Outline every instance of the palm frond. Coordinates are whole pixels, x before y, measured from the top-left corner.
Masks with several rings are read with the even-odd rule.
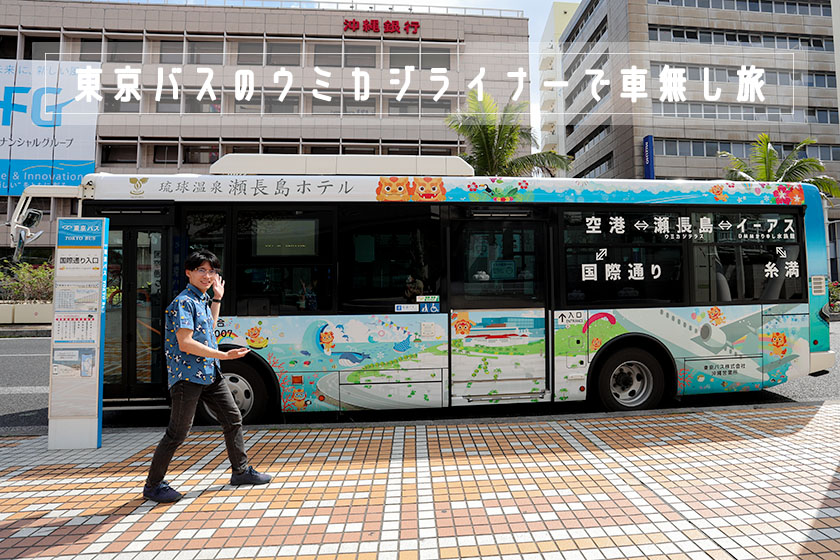
[[[798,143],[781,161],[767,134],[761,133],[751,145],[749,162],[735,156],[728,152],[718,152],[718,156],[730,158],[730,165],[725,172],[726,179],[768,182],[811,183],[828,196],[840,198],[840,183],[834,178],[819,174],[825,170],[823,163],[817,158],[809,157],[799,157],[807,146],[815,143],[814,139],[808,138]]]
[[[730,164],[725,173],[725,178],[729,180],[744,181],[756,181],[755,175],[756,173],[747,162],[731,153],[724,151],[720,151],[716,153],[718,157],[725,157],[730,159]]]
[[[448,115],[445,121],[450,128],[467,141],[470,148],[470,154],[461,156],[472,166],[476,174],[491,176],[531,174],[536,168],[552,174],[557,169],[568,169],[571,158],[551,152],[545,152],[516,157],[517,151],[523,148],[529,149],[538,146],[539,141],[531,128],[522,124],[522,116],[528,112],[528,103],[509,100],[500,112],[492,96],[485,94],[480,102],[474,89],[468,93],[466,106],[464,110]]]
[[[784,158],[777,168],[776,175],[779,181],[784,181],[786,180],[781,178],[785,176],[787,170],[799,159],[799,155],[806,146],[815,143],[817,140],[810,138],[806,138],[794,147],[790,153]]]
[[[545,151],[518,157],[513,159],[508,162],[504,170],[504,175],[519,176],[525,173],[532,174],[535,169],[539,169],[544,173],[553,177],[558,169],[569,170],[572,160],[571,156],[558,154],[552,151]]]
[[[776,180],[775,174],[776,164],[779,158],[778,153],[773,146],[768,135],[762,132],[756,139],[751,146],[749,159],[756,173],[755,180],[766,182],[771,182]]]
[[[804,182],[813,176],[821,172],[825,171],[825,167],[819,159],[813,158],[802,158],[792,163],[778,179],[780,182]]]

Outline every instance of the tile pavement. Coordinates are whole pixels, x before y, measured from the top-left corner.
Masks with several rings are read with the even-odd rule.
[[[726,408],[627,416],[558,417],[496,422],[385,424],[361,427],[342,425],[253,430],[246,435],[253,465],[276,476],[271,485],[231,488],[221,433],[194,432],[177,454],[168,478],[187,498],[171,506],[143,501],[140,491],[159,431],[106,431],[101,450],[46,451],[46,437],[0,437],[0,558],[44,558],[138,560],[189,560],[223,558],[280,558],[348,560],[415,560],[465,558],[525,560],[814,558],[840,558],[840,403],[760,408]]]

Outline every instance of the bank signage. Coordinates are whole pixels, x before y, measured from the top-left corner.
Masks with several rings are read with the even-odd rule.
[[[0,195],[19,196],[27,185],[38,184],[78,185],[85,174],[94,173],[98,103],[96,99],[78,98],[78,69],[92,64],[88,63],[21,60],[0,60]]]
[[[643,155],[644,179],[655,179],[654,152],[654,138],[652,135],[648,135],[643,138]]]

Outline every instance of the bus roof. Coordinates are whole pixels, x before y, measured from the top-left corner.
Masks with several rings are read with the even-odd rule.
[[[378,155],[244,154],[227,154],[210,166],[210,175],[330,175],[433,176],[468,177],[474,175],[473,168],[459,156],[408,156]]]

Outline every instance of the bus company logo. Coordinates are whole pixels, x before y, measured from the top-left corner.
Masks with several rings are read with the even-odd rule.
[[[131,177],[129,180],[132,186],[129,194],[133,196],[141,196],[144,194],[143,187],[148,181],[148,177],[142,178],[137,178]]]

